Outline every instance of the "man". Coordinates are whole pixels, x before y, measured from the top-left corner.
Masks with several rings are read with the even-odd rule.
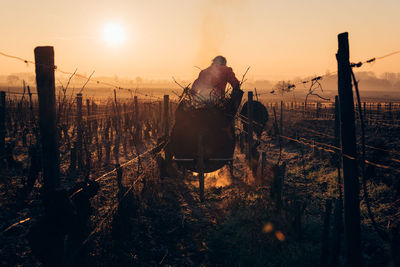
[[[226,58],[222,56],[217,56],[212,60],[212,64],[207,68],[201,71],[198,78],[194,82],[191,89],[192,93],[202,101],[208,102],[217,100],[225,97],[225,89],[228,82],[232,87],[235,90],[239,89],[240,84],[231,68],[226,66]]]

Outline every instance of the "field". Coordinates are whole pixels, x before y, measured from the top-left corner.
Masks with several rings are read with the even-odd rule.
[[[5,156],[2,161],[0,192],[0,244],[1,266],[35,266],[42,262],[55,262],[72,266],[93,266],[164,265],[183,266],[212,265],[277,266],[344,265],[346,239],[343,229],[343,180],[339,160],[334,103],[311,99],[306,105],[289,97],[284,98],[260,96],[260,100],[268,109],[269,119],[260,137],[254,136],[254,150],[249,158],[247,135],[240,115],[236,121],[236,147],[233,162],[215,172],[205,174],[205,201],[200,202],[198,175],[169,163],[165,152],[166,130],[171,129],[177,103],[171,95],[171,101],[165,100],[161,94],[122,96],[118,92],[112,97],[99,99],[59,95],[56,102],[60,174],[59,189],[45,210],[42,194],[44,181],[41,167],[38,104],[36,96],[7,94],[5,98]],[[398,263],[399,206],[400,184],[398,177],[400,138],[400,110],[398,102],[376,101],[366,98],[362,102],[365,125],[366,147],[365,186],[368,197],[364,197],[364,191],[360,190],[362,259],[366,266],[383,266]],[[360,117],[356,110],[358,144],[362,142],[359,129]],[[371,207],[371,213],[367,212],[366,199]],[[359,185],[363,190],[363,180],[360,174]],[[358,145],[360,155],[363,146]],[[362,174],[361,163],[358,170]]]

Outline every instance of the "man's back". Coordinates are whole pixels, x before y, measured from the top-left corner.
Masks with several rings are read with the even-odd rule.
[[[217,98],[224,97],[227,83],[230,83],[233,88],[239,86],[239,82],[236,78],[231,68],[214,62],[211,66],[201,71],[198,78],[193,82],[192,90],[199,96],[204,99]]]

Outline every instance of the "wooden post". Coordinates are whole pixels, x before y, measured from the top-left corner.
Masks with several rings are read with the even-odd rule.
[[[95,141],[97,145],[98,143],[98,125],[97,120],[96,118],[98,114],[97,113],[97,106],[93,100],[92,102],[92,106],[91,110],[93,115],[92,122],[92,133],[94,133]]]
[[[339,147],[340,143],[340,112],[339,97],[337,96],[335,96],[335,108],[334,106],[335,113],[335,117],[334,132],[335,136],[334,143],[335,146]]]
[[[82,94],[78,93],[76,97],[76,101],[77,107],[76,114],[77,134],[77,145],[76,150],[77,148],[77,155],[78,171],[80,172],[83,168],[83,147],[82,149],[83,144],[82,123]]]
[[[135,142],[136,142],[140,141],[142,136],[141,132],[141,128],[140,121],[139,112],[138,97],[136,96],[134,96],[134,117],[135,135],[136,139]]]
[[[135,126],[138,122],[138,113],[139,115],[138,110],[138,97],[136,96],[134,96],[134,116]]]
[[[344,182],[344,213],[345,229],[346,251],[345,258],[346,266],[361,266],[360,228],[360,211],[358,174],[356,156],[356,140],[355,133],[354,106],[351,77],[351,69],[349,61],[349,53],[348,32],[338,34],[338,52],[336,56],[338,63],[338,88],[340,103],[341,125],[341,135],[342,155]]]
[[[169,134],[169,95],[164,95],[164,127],[164,132],[165,136],[168,136]]]
[[[92,112],[91,113],[91,109],[90,100],[88,99],[86,99],[87,113],[87,128],[88,132],[87,136],[89,140],[89,143],[91,143],[92,134],[91,119],[90,117]]]
[[[43,168],[44,192],[47,193],[54,191],[59,184],[59,155],[57,139],[56,118],[55,92],[54,61],[54,51],[53,47],[47,46],[42,47],[36,47],[34,51],[35,57],[35,65],[37,89],[39,102],[39,121],[42,145],[43,161]]]
[[[247,135],[248,141],[247,154],[248,160],[251,164],[252,155],[253,139],[253,92],[249,91],[248,94],[247,110],[248,118],[248,137]]]
[[[3,90],[1,93],[0,91],[0,165],[3,160],[5,156],[5,132],[6,134],[5,125],[5,118],[6,108],[6,104],[5,97],[6,99],[6,94]]]
[[[111,120],[110,118],[106,118],[104,130],[105,149],[105,164],[107,167],[110,163],[111,141],[110,134],[110,129],[112,132],[111,125]]]
[[[121,124],[120,118],[121,120],[120,112],[117,100],[116,91],[114,88],[114,94],[115,114],[114,119],[115,137],[114,153],[115,161],[116,165],[119,165],[119,151],[121,136],[121,127],[120,122]]]
[[[162,105],[163,104],[161,100],[159,103],[158,110],[158,137],[161,137],[162,136],[163,128],[163,114],[162,116],[163,112]]]
[[[380,115],[381,113],[381,103],[378,103],[377,106],[376,114],[375,119],[376,121],[379,117],[379,119],[382,119]]]
[[[366,104],[367,103],[363,102],[363,113],[366,126],[367,124],[368,126],[368,120],[367,115]]]
[[[200,201],[203,202],[204,200],[204,159],[203,140],[203,135],[200,133],[198,141],[198,156],[197,169],[199,180],[199,187]]]
[[[283,104],[284,106],[283,101],[281,101],[281,105],[280,116],[280,121],[279,134],[282,135],[283,135]]]
[[[320,104],[321,106],[320,102],[317,102],[316,105],[316,118],[319,118],[320,116]]]

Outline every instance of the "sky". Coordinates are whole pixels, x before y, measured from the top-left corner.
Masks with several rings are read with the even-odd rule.
[[[145,79],[169,79],[173,76],[179,79],[195,79],[200,68],[206,68],[215,55],[224,55],[239,79],[250,65],[250,70],[247,77],[251,79],[286,80],[311,76],[336,71],[337,34],[349,31],[351,61],[356,62],[383,55],[400,49],[400,0],[283,0],[279,1],[259,0],[181,0],[157,1],[115,0],[111,1],[77,0],[62,1],[52,0],[2,0],[0,12],[0,52],[6,53],[33,60],[33,51],[36,46],[47,45],[54,46],[56,64],[60,69],[73,72],[76,68],[80,72],[88,75],[94,71],[96,76],[114,76],[130,78],[141,77]],[[363,71],[386,72],[400,72],[400,54],[364,67]],[[12,73],[33,71],[33,67],[18,61],[0,56],[0,75],[7,75]],[[109,37],[105,37],[105,29],[109,24],[118,26],[123,35],[118,42],[112,42]]]

